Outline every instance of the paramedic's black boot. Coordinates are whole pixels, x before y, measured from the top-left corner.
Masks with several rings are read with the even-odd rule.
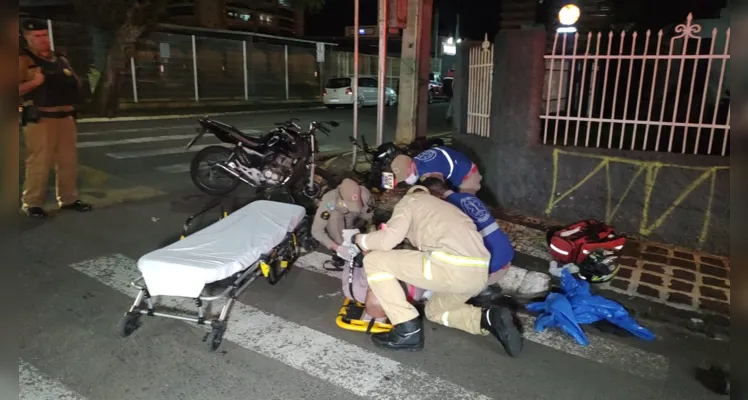
[[[516,357],[522,352],[523,346],[523,338],[518,326],[515,322],[512,311],[506,307],[491,307],[489,308],[484,308],[482,312],[481,323],[481,328],[489,332],[498,339],[508,354],[512,357]]]
[[[487,286],[484,290],[477,295],[468,300],[467,304],[482,308],[491,306],[496,301],[502,297],[502,291],[500,287],[494,286]]]
[[[424,339],[422,322],[418,317],[414,319],[395,325],[390,332],[373,334],[371,338],[376,347],[397,350],[403,350],[418,351],[423,349],[424,345]]]

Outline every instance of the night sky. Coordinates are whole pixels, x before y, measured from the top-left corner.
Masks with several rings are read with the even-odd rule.
[[[616,14],[619,19],[638,24],[643,28],[659,28],[675,23],[681,23],[689,12],[693,12],[695,18],[707,18],[715,16],[726,4],[726,0],[608,0],[607,4],[620,12]],[[493,37],[498,30],[499,12],[501,0],[434,0],[434,6],[439,10],[440,36],[450,36],[454,34],[456,14],[460,12],[460,37],[478,40],[483,38],[484,33],[488,33],[489,37]],[[305,33],[309,36],[343,36],[345,27],[353,24],[354,0],[326,0],[326,5],[322,11],[307,15]],[[378,0],[360,0],[360,25],[376,25]],[[546,0],[552,4],[564,2],[562,1]]]
[[[486,0],[434,0],[435,6],[439,11],[439,21],[440,35],[452,35],[455,27],[457,12],[460,12],[460,28],[462,37],[467,38],[482,39],[486,31],[492,37],[498,29],[499,7],[499,2]],[[326,5],[322,11],[314,14],[308,14],[306,19],[305,34],[309,36],[340,36],[344,35],[345,26],[353,25],[354,0],[326,0]],[[378,0],[360,0],[360,25],[376,25]]]

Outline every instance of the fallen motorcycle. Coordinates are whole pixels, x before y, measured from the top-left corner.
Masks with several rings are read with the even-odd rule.
[[[387,142],[382,144],[376,148],[370,148],[363,135],[360,142],[355,138],[351,136],[350,141],[360,149],[371,166],[369,170],[358,171],[354,166],[353,171],[358,181],[363,185],[369,189],[376,189],[380,191],[386,190],[383,185],[382,180],[382,173],[388,170],[393,159],[398,155],[403,154],[413,157],[425,150],[431,148],[444,145],[443,139],[435,138],[419,137],[409,144],[405,145],[397,145],[392,142]]]
[[[205,147],[196,154],[191,163],[190,173],[193,183],[203,192],[210,195],[224,195],[230,193],[243,183],[255,188],[260,192],[271,189],[286,188],[292,193],[299,190],[306,196],[313,199],[319,198],[330,179],[329,172],[316,166],[315,157],[319,150],[316,134],[318,130],[329,136],[328,125],[335,127],[340,125],[335,121],[312,121],[305,133],[297,123],[298,119],[293,118],[287,122],[276,123],[277,127],[266,134],[258,137],[249,136],[230,125],[208,118],[198,118],[198,133],[185,148],[190,149],[206,133],[211,133],[222,142],[233,146],[233,148],[215,145]]]

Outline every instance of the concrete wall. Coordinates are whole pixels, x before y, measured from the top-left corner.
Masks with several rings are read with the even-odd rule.
[[[637,151],[614,151],[577,147],[546,146],[540,143],[541,124],[539,119],[544,73],[545,32],[541,30],[500,31],[494,42],[494,72],[491,111],[491,134],[488,139],[466,134],[467,85],[460,84],[455,94],[456,111],[453,123],[453,146],[473,158],[484,176],[482,198],[493,205],[521,211],[525,214],[568,222],[586,218],[605,220],[621,232],[654,240],[720,254],[729,254],[729,158],[671,154]],[[457,65],[457,79],[467,83],[468,60],[466,46],[460,50]]]

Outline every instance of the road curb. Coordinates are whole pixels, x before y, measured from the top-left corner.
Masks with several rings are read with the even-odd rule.
[[[161,120],[173,119],[192,118],[207,116],[247,115],[256,114],[260,114],[295,111],[300,110],[322,110],[327,108],[321,106],[319,107],[301,107],[276,109],[253,110],[229,112],[210,112],[200,113],[178,114],[147,116],[117,117],[111,118],[97,117],[77,119],[77,123],[81,124],[90,123],[127,122],[138,121]]]

